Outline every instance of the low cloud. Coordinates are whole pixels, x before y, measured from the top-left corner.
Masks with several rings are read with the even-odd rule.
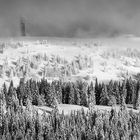
[[[67,37],[88,37],[107,36],[107,37],[120,35],[121,34],[128,34],[126,33],[140,35],[139,23],[140,21],[140,1],[138,0],[38,0],[0,0],[0,36],[20,36],[20,16],[24,16],[26,20],[26,28],[28,35],[33,36],[44,36]]]

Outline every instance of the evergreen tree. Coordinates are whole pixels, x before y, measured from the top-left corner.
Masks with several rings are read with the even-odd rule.
[[[81,86],[79,90],[80,90],[80,95],[81,103],[80,104],[84,106],[88,107],[88,100],[87,87],[88,87],[86,83],[85,82],[81,83],[83,82],[79,83],[82,84],[79,86]]]
[[[66,83],[63,83],[62,88],[61,86],[62,90],[62,103],[65,104],[66,102],[66,98],[65,87]]]
[[[30,102],[29,97],[26,101],[26,114],[31,117],[33,116],[33,107],[31,101]]]
[[[129,119],[129,115],[126,104],[125,105],[125,100],[123,96],[121,96],[121,102],[120,109],[118,114],[119,118],[119,123],[121,124],[119,129],[118,130],[121,137],[123,138],[127,137],[125,138],[128,139],[128,130],[129,128],[128,123]]]
[[[32,101],[33,106],[34,105],[38,105],[39,94],[39,90],[36,82],[34,81],[31,82],[31,87]]]
[[[62,87],[61,83],[62,85],[61,81],[58,81],[57,84],[56,88],[57,86],[57,93],[56,91],[58,103],[62,103]]]
[[[26,101],[27,96],[26,98],[27,95],[25,93],[25,87],[24,80],[22,79],[20,79],[20,81],[19,85],[17,89],[17,96],[18,98],[20,103],[21,103],[21,100],[23,105],[25,105]],[[21,104],[20,104],[20,105],[21,105]]]
[[[89,102],[90,103],[91,103],[91,99],[92,99],[92,103],[95,105],[96,105],[96,101],[94,89],[93,84],[93,83],[92,81],[88,87],[88,91],[87,92],[88,96],[89,100],[88,98]]]
[[[7,98],[8,94],[6,84],[4,82],[3,87],[3,93],[5,96],[6,104],[7,102]]]
[[[92,81],[89,87],[88,85],[88,95],[89,99],[88,100],[89,104],[89,108],[94,108],[94,107],[96,104],[95,94],[93,86],[93,85]]]
[[[95,90],[96,104],[99,105],[100,104],[100,100],[102,91],[102,86],[103,88],[102,84],[99,83],[98,85],[98,80],[96,78],[95,85]]]
[[[114,86],[112,79],[107,86],[107,90],[109,95],[114,95],[115,94],[113,90],[113,84]]]
[[[13,81],[11,81],[8,91],[7,100],[7,106],[12,106],[12,97],[14,93]]]
[[[138,109],[139,111],[140,107],[140,90],[139,90],[136,96],[136,103],[134,105],[134,109]]]
[[[109,106],[113,106],[116,105],[116,99],[114,95],[109,95],[109,100],[108,104]]]
[[[46,94],[45,92],[46,105],[47,105],[54,108],[57,106],[58,106],[58,104],[57,100],[55,96],[55,89],[52,83],[49,87],[47,87],[46,91],[45,89]]]
[[[113,92],[116,99],[116,104],[120,104],[120,97],[119,86],[118,82],[114,82],[113,88]]]
[[[13,91],[12,100],[12,106],[15,113],[18,111],[19,107],[19,101],[17,97],[16,89],[14,87]]]
[[[70,85],[69,84],[70,88],[69,95],[69,99],[68,103],[70,104],[74,104],[75,103],[74,96],[74,91],[73,84],[71,83],[69,83]]]
[[[67,104],[69,103],[69,99],[70,91],[70,82],[69,82],[65,84],[63,94],[65,102],[64,100],[64,102]]]
[[[99,104],[100,100],[99,102],[100,97],[99,92],[99,87],[98,82],[96,77],[95,86],[95,92],[96,102],[98,106],[100,103]]]
[[[37,85],[40,85],[38,86],[39,90],[39,94],[41,95],[44,95],[44,97],[46,93],[46,89],[48,89],[50,85],[47,81],[47,80],[43,78],[42,80],[41,78],[41,82]]]
[[[32,102],[33,101],[33,97],[31,96],[33,96],[31,92],[30,81],[28,81],[25,83],[24,90],[24,94],[23,99],[22,99],[24,104],[26,104],[27,98]]]
[[[132,81],[131,77],[130,79],[127,79],[126,84],[126,93],[127,91],[126,100],[126,104],[132,104],[133,103],[133,99],[132,96],[134,93],[134,86],[132,82]]]
[[[120,96],[123,96],[125,101],[126,101],[127,92],[126,91],[126,82],[124,80],[121,87],[121,92]]]
[[[74,104],[79,105],[80,105],[80,101],[81,102],[79,89],[77,88],[75,84],[73,84],[74,92],[74,101],[75,99]]]
[[[4,132],[3,123],[4,113],[6,113],[6,103],[4,95],[1,91],[0,94],[0,139],[2,139],[2,133]]]
[[[136,84],[135,91],[133,97],[133,108],[136,109],[137,98],[139,93],[140,87],[140,85],[139,80]]]
[[[124,95],[121,95],[121,101],[120,106],[120,110],[125,110],[127,107],[125,102]]]
[[[38,95],[38,99],[37,100],[38,106],[42,106],[46,105],[46,104],[45,100],[44,95]]]
[[[108,105],[109,101],[109,95],[108,94],[106,85],[103,84],[103,86],[100,100],[100,104],[103,105]]]
[[[57,100],[59,104],[62,103],[62,88],[61,81],[53,81],[52,84],[54,85],[55,91],[55,95]]]
[[[8,91],[8,96],[12,96],[13,94],[13,89],[14,89],[13,85],[13,81],[11,81],[10,84]]]

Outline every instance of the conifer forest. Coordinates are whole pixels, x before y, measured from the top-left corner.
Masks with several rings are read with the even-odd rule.
[[[0,140],[140,140],[140,0],[0,0]]]
[[[139,140],[140,136],[140,112],[138,111],[140,108],[140,82],[130,78],[122,82],[112,81],[112,80],[107,83],[100,83],[97,78],[95,84],[80,81],[72,82],[63,82],[60,80],[56,80],[51,83],[47,82],[44,78],[37,82],[31,79],[25,82],[24,79],[20,80],[19,86],[15,87],[14,88],[12,80],[8,88],[4,83],[0,95],[0,139],[3,140]],[[87,112],[82,108],[77,111],[72,111],[67,115],[62,112],[60,113],[58,108],[59,104],[64,104],[79,105],[88,108]],[[44,110],[41,114],[34,108],[40,106],[47,106],[54,109],[49,113]],[[105,110],[95,110],[95,106],[110,106],[111,109],[109,111]],[[115,108],[119,106],[118,110]]]
[[[127,48],[122,49],[104,48],[103,43],[98,42],[95,40],[87,40],[82,42],[69,40],[69,42],[60,40],[56,41],[52,40],[44,40],[32,41],[28,38],[23,41],[19,40],[3,41],[0,44],[1,49],[0,54],[0,140],[140,140],[140,57],[140,50],[137,49]]]

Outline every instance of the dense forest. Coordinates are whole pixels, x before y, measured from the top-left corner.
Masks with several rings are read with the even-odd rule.
[[[42,81],[37,82],[33,80],[32,79],[25,82],[22,78],[20,81],[19,86],[15,88],[13,85],[13,81],[12,80],[8,89],[4,83],[1,93],[4,94],[5,100],[7,107],[12,105],[13,100],[18,100],[20,106],[21,105],[26,106],[27,100],[31,100],[29,101],[34,105],[40,106],[45,105],[51,107],[57,106],[57,104],[68,104],[81,105],[87,107],[89,107],[90,102],[91,103],[95,105],[103,105],[110,106],[118,104],[119,106],[122,102],[122,100],[124,100],[126,104],[132,104],[134,109],[138,109],[140,105],[140,82],[135,80],[132,80],[132,78],[130,78],[122,82],[115,81],[111,81],[107,83],[99,83],[97,79],[96,80],[94,85],[92,81],[89,85],[89,83],[82,81],[70,82],[54,81],[51,83],[46,81],[48,80],[44,79],[40,80]]]
[[[0,139],[5,140],[71,140],[135,140],[140,140],[140,113],[134,113],[133,110],[129,111],[127,109],[127,104],[133,105],[133,108],[139,110],[140,106],[140,85],[139,81],[133,80],[130,78],[121,82],[115,81],[111,81],[107,83],[99,83],[96,78],[95,84],[91,83],[89,84],[83,81],[71,82],[54,81],[51,83],[47,82],[47,80],[43,79],[37,82],[32,80],[27,81],[21,80],[18,87],[13,87],[13,81],[11,81],[9,88],[4,84],[0,94]],[[71,104],[84,106],[89,108],[89,112],[84,112],[84,110],[71,112],[71,115],[64,115],[64,113],[60,114],[58,111],[57,106],[59,104]],[[40,116],[37,111],[33,110],[33,105],[38,106],[48,106],[54,108],[54,110],[48,116],[45,112]],[[106,111],[94,110],[94,105],[114,106],[119,105],[121,109],[117,112],[113,107],[111,111]]]

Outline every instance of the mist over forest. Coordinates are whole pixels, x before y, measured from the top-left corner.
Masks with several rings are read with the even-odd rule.
[[[27,34],[30,36],[39,36],[62,37],[70,37],[74,38],[81,37],[101,37],[99,36],[109,37],[116,36],[124,34],[131,34],[140,35],[140,29],[138,28],[140,20],[140,1],[138,0],[79,0],[38,0],[40,1],[34,0],[0,0],[0,37],[15,36],[20,36],[20,16],[25,18]]]

